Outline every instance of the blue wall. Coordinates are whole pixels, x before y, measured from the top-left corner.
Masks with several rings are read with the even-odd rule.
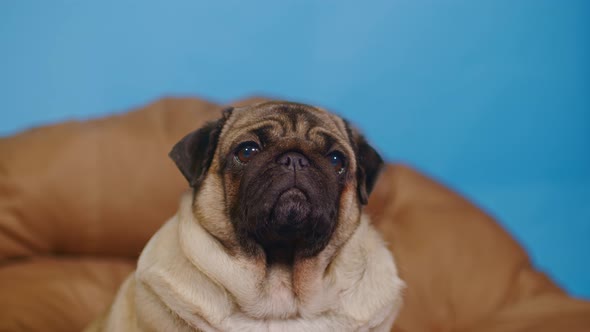
[[[76,117],[83,118],[118,112],[165,95],[200,95],[224,102],[256,92],[315,103],[334,109],[357,123],[388,158],[409,162],[446,182],[495,215],[527,247],[536,264],[577,296],[590,296],[590,1],[493,0],[487,1],[364,1],[362,6],[339,1],[92,1],[22,1],[0,4],[0,134],[8,134],[30,126]]]

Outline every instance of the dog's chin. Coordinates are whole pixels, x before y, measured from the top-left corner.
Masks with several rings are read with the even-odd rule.
[[[248,200],[249,205],[247,221],[249,236],[264,250],[268,263],[292,263],[297,256],[312,256],[320,252],[328,243],[336,223],[336,213],[331,213],[337,209],[335,204],[327,204],[322,198],[313,196],[312,192],[294,186],[279,190],[269,190],[268,195],[261,200]],[[268,201],[273,193],[278,193],[272,205],[265,209],[261,202]],[[330,205],[334,205],[331,209],[325,207]]]
[[[265,250],[267,257],[270,261],[288,261],[292,260],[297,247],[301,246],[302,240],[309,231],[312,206],[305,193],[300,189],[293,187],[282,192],[276,200],[267,218],[267,222],[259,226],[255,236],[256,240]]]
[[[272,224],[294,230],[301,227],[302,225],[309,216],[312,208],[305,193],[299,189],[295,187],[288,189],[281,194],[274,205],[271,215],[271,220]]]

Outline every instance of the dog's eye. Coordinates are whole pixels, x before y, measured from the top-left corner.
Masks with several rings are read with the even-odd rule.
[[[334,151],[327,155],[327,157],[331,165],[333,166],[336,173],[341,174],[345,171],[345,158],[343,154],[338,151]]]
[[[254,142],[247,142],[243,143],[239,146],[235,155],[238,161],[245,164],[249,162],[260,150],[259,145]]]

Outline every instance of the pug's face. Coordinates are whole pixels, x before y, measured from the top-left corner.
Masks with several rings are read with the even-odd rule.
[[[264,255],[268,262],[290,262],[298,257],[308,257],[316,255],[332,243],[343,242],[359,222],[361,205],[365,204],[383,161],[363,138],[342,119],[324,110],[307,105],[283,102],[269,102],[249,107],[225,110],[221,119],[188,135],[175,146],[170,155],[196,192],[195,212],[200,222],[228,248],[250,255]]]

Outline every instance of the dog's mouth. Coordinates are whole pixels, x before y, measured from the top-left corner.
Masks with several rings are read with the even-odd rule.
[[[277,201],[282,200],[304,201],[306,201],[309,199],[303,190],[297,187],[293,186],[293,187],[287,189],[282,192],[279,196],[277,200]]]
[[[245,247],[258,246],[264,250],[269,261],[280,261],[292,259],[295,255],[303,257],[313,256],[323,249],[330,239],[336,226],[339,194],[337,184],[330,181],[334,179],[324,175],[320,170],[311,169],[297,173],[297,179],[275,166],[268,171],[252,170],[243,181],[240,190],[240,204],[233,219]]]
[[[309,215],[311,211],[311,205],[305,192],[299,188],[295,187],[291,187],[281,193],[275,203],[272,212],[272,220],[277,224],[286,226],[289,225],[292,227],[297,228],[297,224],[303,222]]]

